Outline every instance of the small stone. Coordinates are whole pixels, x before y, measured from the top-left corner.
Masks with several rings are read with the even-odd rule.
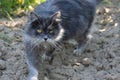
[[[72,65],[73,69],[77,72],[83,71],[84,69],[84,65],[80,63],[76,63]]]
[[[104,13],[109,13],[110,11],[110,9],[105,7],[104,8]]]
[[[80,63],[75,63],[76,66],[80,66],[82,64]]]
[[[74,68],[79,67],[83,64],[79,63],[74,63],[76,64],[72,64],[73,69]]]
[[[49,80],[47,76],[46,77],[45,75],[44,80]]]
[[[82,62],[84,65],[89,65],[91,62],[92,61],[88,58],[84,58]]]

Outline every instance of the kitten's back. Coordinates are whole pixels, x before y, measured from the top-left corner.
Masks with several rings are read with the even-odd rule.
[[[85,35],[89,32],[89,29],[94,18],[95,9],[95,5],[92,3],[86,0],[48,0],[44,3],[41,3],[43,4],[37,6],[34,11],[40,16],[44,18],[45,18],[49,17],[55,13],[55,12],[60,11],[62,15],[61,17],[62,19],[62,23],[61,21],[62,26],[65,30],[66,31],[65,34],[66,39],[68,39],[74,37],[80,37],[80,36]],[[81,35],[79,36],[77,36],[77,35]]]

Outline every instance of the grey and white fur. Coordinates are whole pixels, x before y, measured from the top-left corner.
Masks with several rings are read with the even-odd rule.
[[[67,42],[71,40],[75,40],[77,42],[77,46],[75,50],[74,51],[73,50],[74,54],[79,55],[83,52],[86,46],[87,38],[92,22],[94,18],[96,7],[96,6],[101,0],[47,0],[47,1],[37,6],[34,10],[29,16],[28,20],[25,26],[25,28],[24,41],[26,54],[27,62],[29,70],[28,80],[38,80],[38,76],[39,70],[38,72],[39,65],[38,65],[41,59],[51,61],[54,56],[53,54],[54,50],[59,48],[62,46],[59,44],[64,44],[64,42]]]

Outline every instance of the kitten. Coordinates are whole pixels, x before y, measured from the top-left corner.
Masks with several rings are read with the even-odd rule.
[[[74,53],[77,55],[80,55],[84,50],[86,46],[87,36],[89,32],[92,22],[94,18],[95,11],[96,5],[102,0],[47,0],[47,1],[37,6],[34,10],[30,15],[26,24],[24,37],[24,41],[26,53],[27,62],[29,70],[29,75],[28,80],[38,80],[38,64],[42,57],[44,60],[48,60],[50,61],[53,59],[54,55],[53,53],[55,49],[62,47],[60,45],[60,44],[64,44],[64,42],[68,42],[70,40],[75,40],[77,43],[77,47],[75,51],[74,49]]]

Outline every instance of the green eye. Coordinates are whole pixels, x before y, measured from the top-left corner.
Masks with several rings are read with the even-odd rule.
[[[37,29],[37,32],[40,33],[43,31],[41,29]]]

